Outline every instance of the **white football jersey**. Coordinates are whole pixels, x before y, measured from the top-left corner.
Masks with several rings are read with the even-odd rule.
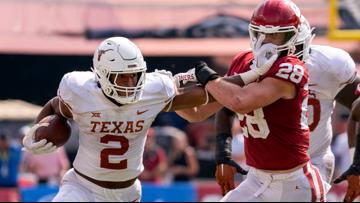
[[[79,146],[77,154],[73,164],[75,169],[88,176],[95,179],[105,181],[124,181],[132,179],[140,175],[143,170],[143,153],[148,129],[158,114],[175,95],[175,86],[172,79],[167,75],[156,72],[146,74],[145,86],[141,100],[133,104],[128,104],[121,106],[115,104],[105,97],[95,78],[94,72],[71,72],[64,76],[59,86],[58,93],[62,100],[66,102],[71,109],[74,121],[79,125]]]
[[[356,74],[355,63],[348,53],[340,49],[327,46],[312,45],[309,59],[305,62],[309,72],[309,99],[308,106],[309,118],[308,122],[311,131],[310,138],[310,144],[309,153],[311,157],[317,156],[317,155],[328,148],[331,144],[332,134],[331,117],[335,103],[335,97],[344,86],[354,81]]]

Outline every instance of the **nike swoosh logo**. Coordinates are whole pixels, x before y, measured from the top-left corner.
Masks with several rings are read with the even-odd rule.
[[[139,111],[138,109],[137,114],[138,115],[140,115],[148,111],[149,110]]]

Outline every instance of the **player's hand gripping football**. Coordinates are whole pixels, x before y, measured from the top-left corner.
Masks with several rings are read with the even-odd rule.
[[[246,171],[238,165],[235,161],[231,160],[226,163],[218,164],[216,168],[216,175],[215,173],[217,183],[220,185],[222,193],[223,196],[227,194],[227,193],[235,188],[234,177],[236,173],[241,173],[239,174],[246,175],[247,173],[247,171]]]
[[[356,165],[357,164],[352,164],[348,170],[346,171],[339,177],[334,180],[334,183],[337,184],[345,180],[349,181],[348,182],[348,185],[346,194],[343,201],[346,202],[351,202],[355,200],[360,194],[360,166]]]
[[[265,74],[272,66],[275,61],[276,61],[278,57],[277,46],[271,43],[262,44],[265,38],[265,35],[261,33],[257,40],[257,41],[253,43],[255,44],[253,52],[254,56],[254,60],[252,65],[251,68],[253,70],[260,76]]]
[[[50,124],[48,123],[43,123],[39,124],[35,124],[35,125],[31,127],[31,129],[27,132],[22,141],[23,143],[23,150],[28,151],[34,154],[41,154],[50,153],[56,150],[58,148],[51,142],[47,142],[47,140],[45,139],[43,139],[37,142],[35,140],[35,133],[38,128],[43,126],[47,126]]]

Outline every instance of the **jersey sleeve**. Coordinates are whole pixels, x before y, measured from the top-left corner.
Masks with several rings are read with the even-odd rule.
[[[63,103],[68,106],[71,112],[76,113],[76,111],[81,110],[81,106],[79,104],[83,99],[80,95],[76,93],[79,86],[76,79],[77,75],[77,73],[76,72],[72,72],[64,75],[60,83],[58,90],[58,96]]]
[[[245,64],[250,61],[252,60],[252,54],[251,50],[246,50],[241,52],[234,57],[232,61],[229,69],[226,75],[226,76],[230,76],[244,72],[248,71],[246,70],[245,69],[246,65]]]
[[[309,78],[308,71],[303,62],[298,59],[294,57],[285,56],[277,60],[266,74],[262,76],[262,79],[266,77],[270,77],[289,82],[293,84],[297,87],[304,87],[308,82],[308,76]]]
[[[155,76],[160,80],[157,81],[161,82],[162,90],[162,97],[163,101],[168,102],[174,98],[176,94],[176,88],[173,80],[170,74],[168,74],[160,72],[155,72]]]
[[[234,75],[236,71],[237,65],[236,66],[238,59],[239,61],[239,56],[240,58],[239,53],[232,61],[230,65],[230,67],[227,72],[226,75],[226,76],[230,76]]]
[[[340,86],[345,85],[351,83],[355,80],[356,74],[356,66],[354,61],[348,53],[341,49],[337,49],[337,53],[332,58],[331,64],[328,64],[332,66],[332,71],[334,75],[337,79]]]
[[[58,96],[61,100],[61,101],[65,103],[72,109],[73,109],[71,103],[72,99],[74,96],[72,91],[70,87],[69,86],[69,81],[70,73],[64,75],[61,81],[57,92]]]

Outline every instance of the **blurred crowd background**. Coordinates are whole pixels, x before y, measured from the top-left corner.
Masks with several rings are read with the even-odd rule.
[[[2,75],[0,82],[0,201],[33,201],[51,199],[51,194],[56,191],[64,171],[70,168],[77,151],[78,141],[78,131],[76,125],[72,125],[72,136],[66,145],[53,154],[35,156],[21,150],[21,139],[46,101],[56,95],[58,84],[65,73],[75,70],[91,70],[93,51],[100,41],[110,36],[123,36],[132,39],[142,51],[147,62],[149,72],[155,69],[167,69],[174,74],[185,71],[198,60],[204,60],[221,74],[225,74],[232,59],[236,53],[249,47],[248,26],[252,11],[261,0],[199,0],[195,1],[183,0],[71,0],[0,0],[0,56]],[[149,132],[144,154],[145,170],[140,177],[143,183],[143,201],[201,201],[218,200],[221,192],[214,179],[215,169],[214,155],[215,143],[214,117],[200,123],[189,123],[173,113],[160,113]],[[349,52],[356,62],[360,64],[360,34],[356,38],[356,34],[360,29],[360,0],[335,0],[337,7],[330,7],[331,0],[294,0],[315,29],[316,37],[313,43],[333,46],[344,49]],[[347,169],[350,163],[347,143],[346,126],[349,111],[337,104],[333,117],[333,138],[332,147],[336,157],[335,177]],[[246,168],[243,151],[243,136],[237,122],[233,123],[233,159]],[[329,27],[331,23],[330,8],[335,8],[337,16],[336,21],[337,29],[349,31],[353,33],[350,37],[338,35],[332,37]],[[342,184],[333,188],[327,200],[334,201],[342,200],[346,186]],[[243,177],[238,176],[236,181],[241,182]],[[183,191],[190,195],[185,197]]]

